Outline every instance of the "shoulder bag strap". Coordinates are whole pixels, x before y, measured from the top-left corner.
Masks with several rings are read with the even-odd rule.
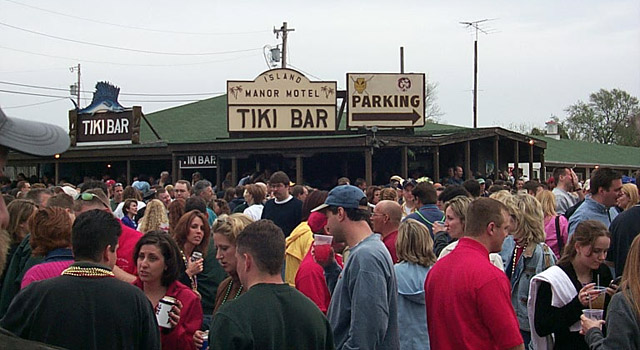
[[[557,240],[557,244],[559,249],[560,255],[562,255],[564,244],[561,234],[560,225],[560,217],[558,214],[555,218],[555,224]]]

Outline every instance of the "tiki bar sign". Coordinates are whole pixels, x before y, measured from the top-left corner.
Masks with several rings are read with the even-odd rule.
[[[312,82],[299,72],[289,69],[275,69],[264,72],[253,81],[227,81],[228,131],[233,132],[299,131],[303,132],[336,131],[336,82]]]
[[[181,169],[190,169],[213,168],[217,168],[217,157],[214,155],[208,155],[204,154],[202,155],[189,155],[179,158],[179,165]]]
[[[72,110],[69,113],[69,124],[71,143],[74,146],[83,146],[114,144],[124,144],[139,143],[141,107],[125,108],[120,105],[117,101],[117,97],[120,89],[106,82],[99,82],[96,86],[96,90],[91,104],[87,108]]]

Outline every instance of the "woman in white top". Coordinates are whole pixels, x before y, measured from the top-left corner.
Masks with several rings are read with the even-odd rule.
[[[248,206],[243,213],[255,221],[260,220],[262,215],[263,207],[263,202],[266,196],[266,191],[264,187],[256,184],[245,185],[244,197],[246,201]]]
[[[466,212],[468,207],[472,200],[471,198],[464,196],[457,196],[445,203],[445,221],[444,228],[448,234],[449,237],[442,235],[438,235],[437,240],[439,244],[443,244],[443,240],[449,239],[449,244],[439,252],[438,260],[442,258],[454,250],[458,243],[458,239],[464,235]],[[499,254],[491,253],[489,256],[491,263],[497,267],[503,270],[503,261]]]

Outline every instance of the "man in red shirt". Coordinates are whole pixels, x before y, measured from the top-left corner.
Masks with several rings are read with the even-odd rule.
[[[383,200],[378,203],[373,210],[371,219],[373,226],[373,231],[381,235],[384,244],[389,251],[394,264],[398,262],[395,245],[397,238],[399,225],[402,218],[402,208],[400,204],[394,201],[388,200]]]
[[[470,203],[466,216],[465,235],[460,239],[457,247],[448,255],[438,261],[430,271],[425,282],[425,293],[428,327],[431,349],[524,349],[523,339],[520,334],[518,322],[510,298],[510,285],[505,273],[491,264],[488,256],[501,250],[503,240],[507,236],[510,222],[507,208],[501,203],[491,198],[480,198]]]

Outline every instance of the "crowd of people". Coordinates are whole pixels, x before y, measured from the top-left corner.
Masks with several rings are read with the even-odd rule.
[[[151,184],[142,176],[129,185],[107,179],[55,186],[21,181],[3,189],[7,220],[0,232],[0,328],[23,339],[68,349],[130,348],[135,349],[526,349],[640,349],[640,208],[637,184],[612,169],[599,168],[582,184],[570,168],[555,169],[552,181],[493,181],[481,178],[463,180],[462,168],[457,167],[437,183],[428,178],[406,179],[394,175],[382,186],[368,186],[363,179],[341,178],[330,192],[291,183],[288,175],[280,170],[265,178],[243,178],[238,186],[218,189],[201,177],[173,182],[165,171]]]

